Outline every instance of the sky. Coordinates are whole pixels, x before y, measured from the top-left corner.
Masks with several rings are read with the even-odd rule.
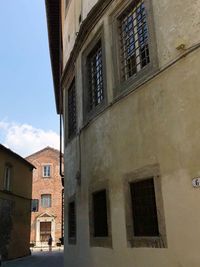
[[[56,112],[53,84],[50,61],[45,8],[44,0],[2,0],[0,10],[0,106],[0,143],[6,146],[20,155],[24,157],[33,153],[47,146],[59,148],[59,118]]]

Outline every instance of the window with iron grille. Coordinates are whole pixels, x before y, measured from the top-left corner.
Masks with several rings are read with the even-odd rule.
[[[68,204],[68,237],[69,243],[75,243],[76,241],[76,208],[75,201],[73,201]]]
[[[76,121],[76,92],[75,85],[75,81],[74,79],[68,91],[68,138],[69,138],[73,137],[76,133],[77,126]]]
[[[107,237],[108,235],[108,229],[107,210],[107,205],[106,190],[103,190],[93,193],[92,197],[93,199],[93,219],[94,233],[94,237]]]
[[[149,51],[147,22],[145,8],[143,0],[134,0],[129,7],[119,16],[118,21],[120,36],[120,57],[121,63],[120,61],[121,71],[121,79],[124,81],[135,75],[146,66],[150,62]]]
[[[42,194],[41,197],[41,205],[43,208],[47,208],[51,207],[52,202],[51,199],[51,194]]]
[[[101,40],[99,40],[87,57],[87,63],[86,61],[87,67],[88,88],[87,99],[87,112],[90,112],[95,109],[98,105],[102,103],[104,99],[104,89],[103,70],[103,66],[102,49],[102,45]]]
[[[155,197],[154,182],[153,178],[148,179],[136,182],[130,183],[130,187],[132,204],[133,227],[134,232],[134,236],[159,236],[158,222],[157,213],[156,201]]]

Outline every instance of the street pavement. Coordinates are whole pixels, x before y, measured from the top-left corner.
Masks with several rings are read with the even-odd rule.
[[[51,252],[32,252],[32,255],[27,257],[22,258],[6,262],[5,261],[1,267],[64,267],[64,260],[63,251],[53,251]]]

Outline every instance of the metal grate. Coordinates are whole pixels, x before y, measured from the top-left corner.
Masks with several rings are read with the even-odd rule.
[[[156,202],[155,198],[154,183],[153,178],[152,178],[141,181],[132,183],[131,182],[130,186],[132,202],[132,210],[134,229],[134,236],[159,236],[158,224],[157,213]]]
[[[70,138],[75,135],[77,127],[76,122],[76,96],[75,85],[75,81],[74,79],[68,91],[68,138]]]
[[[143,68],[150,62],[149,54],[148,35],[146,16],[144,2],[135,0],[123,13],[119,18],[120,39],[121,61],[121,66],[122,80],[126,80],[133,76],[137,73]]]
[[[107,213],[107,209],[106,194],[106,190],[101,190],[103,191],[100,191],[93,193],[93,217],[94,233],[94,237],[104,237],[108,236],[108,232]]]
[[[76,214],[75,205],[75,201],[73,201],[69,203],[68,210],[68,238],[71,239],[75,239],[76,237]]]
[[[102,50],[101,39],[92,50],[88,56],[87,59],[88,80],[88,109],[89,113],[92,110],[101,103],[104,99],[104,92],[103,71],[102,54]]]

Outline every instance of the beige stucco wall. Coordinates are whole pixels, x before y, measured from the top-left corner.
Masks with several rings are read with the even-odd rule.
[[[30,233],[31,209],[32,185],[32,167],[17,158],[10,153],[0,150],[0,201],[3,207],[5,202],[11,209],[11,217],[12,221],[11,225],[7,226],[10,232],[10,238],[8,241],[8,259],[11,259],[26,256],[30,254],[29,243],[30,245]],[[4,191],[4,176],[5,164],[9,163],[12,167],[11,184],[11,191],[9,192]]]
[[[68,245],[67,237],[68,233],[67,223],[65,225],[65,266],[78,267],[108,267],[112,266],[139,267],[159,266],[166,267],[198,267],[200,262],[199,250],[200,222],[200,213],[197,208],[200,200],[200,190],[192,187],[192,179],[200,175],[199,161],[200,149],[199,137],[200,133],[198,110],[200,98],[199,88],[200,80],[200,51],[197,50],[189,54],[148,82],[117,102],[113,104],[113,94],[114,80],[113,75],[111,31],[108,16],[114,9],[119,1],[115,1],[105,17],[100,20],[84,45],[76,63],[76,77],[78,121],[78,129],[83,127],[82,96],[82,80],[81,55],[101,25],[104,25],[106,60],[108,105],[112,104],[102,113],[90,122],[80,133],[81,153],[81,165],[80,167],[79,137],[74,138],[65,148],[65,207],[67,207],[67,198],[76,193],[77,199],[77,245]],[[126,176],[138,169],[153,164],[159,163],[168,248],[130,248],[127,243],[125,220],[125,200],[123,184]],[[179,1],[174,2],[153,0],[153,6],[159,70],[184,52],[176,50],[176,46],[183,42],[189,47],[199,42],[200,36],[199,28],[200,18],[196,13],[200,5],[200,1],[194,1],[190,4],[186,1]],[[90,185],[102,180],[109,180],[112,237],[113,247],[109,248],[90,247],[89,240],[89,226],[88,189]],[[81,168],[81,187],[75,180],[76,174]],[[69,50],[65,50],[65,63],[69,55]],[[65,212],[65,221],[67,222],[67,211]],[[63,34],[67,35],[67,29]]]
[[[3,183],[4,167],[6,163],[11,163],[13,167],[14,165],[13,171],[12,190],[13,193],[21,196],[26,198],[30,198],[31,200],[32,190],[32,172],[31,168],[23,163],[19,160],[6,153],[2,152],[2,154],[0,151],[0,178],[1,176],[0,183],[0,188],[2,191],[3,187]],[[20,182],[21,186],[18,186]]]
[[[200,174],[198,158],[200,153],[199,139],[200,135],[199,131],[198,104],[200,100],[200,95],[198,89],[200,81],[198,74],[200,70],[199,56],[200,52],[195,52],[179,62],[176,66],[172,67],[140,89],[110,108],[100,117],[96,120],[81,134],[82,158],[81,188],[75,186],[74,178],[77,164],[75,139],[65,150],[67,186],[67,194],[70,195],[76,191],[79,205],[77,212],[78,220],[78,247],[69,246],[65,243],[67,253],[66,264],[73,266],[87,266],[93,259],[95,263],[88,266],[122,266],[137,266],[163,266],[195,266],[199,266],[200,259],[198,249],[200,231],[198,227],[200,223],[200,214],[197,207],[200,200],[200,191],[192,187],[192,179]],[[127,248],[125,225],[123,180],[126,175],[141,167],[156,163],[160,164],[163,200],[166,223],[168,245],[168,249],[132,248]],[[88,192],[88,186],[95,181],[108,179],[110,183],[110,195],[113,249],[97,248],[89,249]],[[187,66],[192,66],[189,71]]]

